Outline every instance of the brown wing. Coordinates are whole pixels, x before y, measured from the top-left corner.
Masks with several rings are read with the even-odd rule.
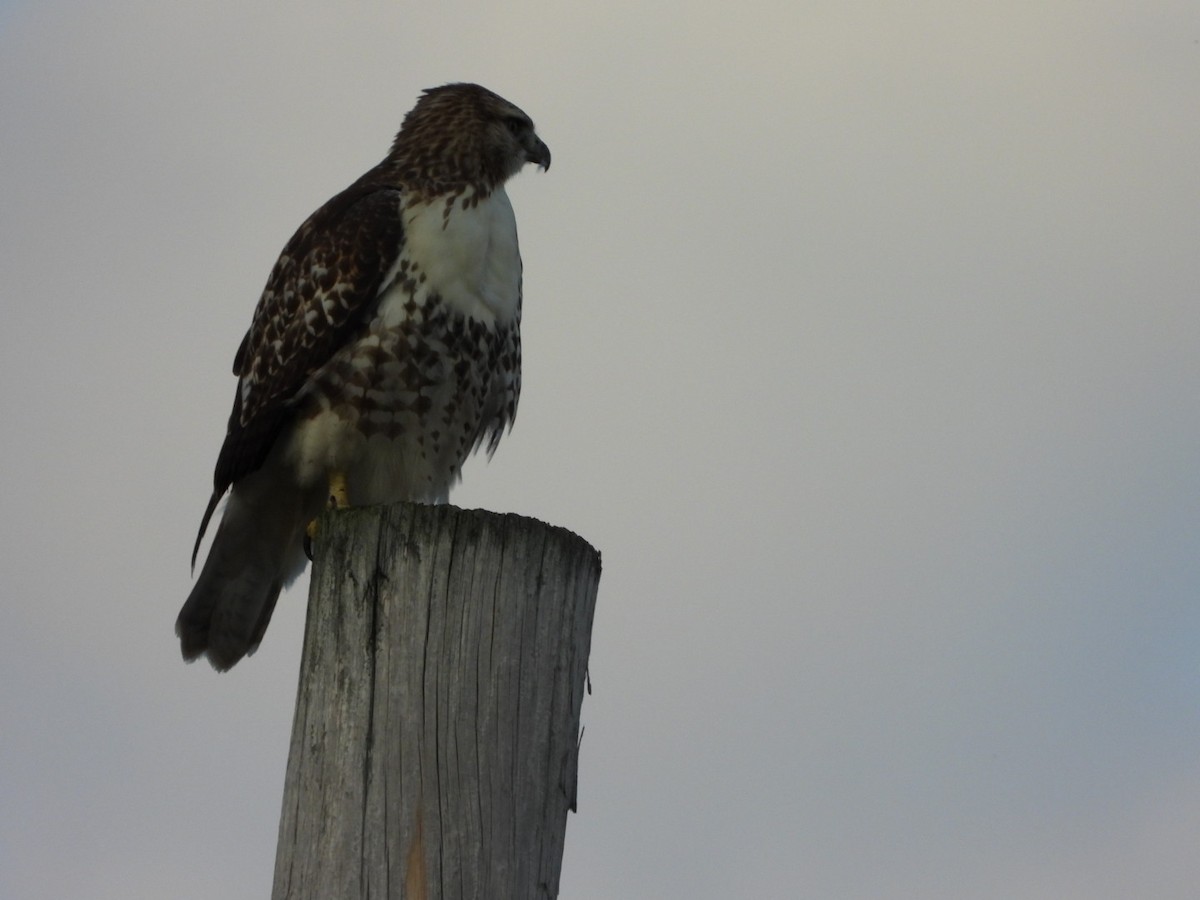
[[[224,443],[214,471],[214,491],[202,520],[193,555],[193,566],[201,538],[220,498],[232,484],[260,467],[292,412],[292,402],[312,374],[334,355],[373,307],[387,271],[398,256],[403,239],[399,190],[379,183],[369,173],[311,215],[287,243],[273,269],[254,314],[253,321],[236,354],[233,370],[239,381]]]

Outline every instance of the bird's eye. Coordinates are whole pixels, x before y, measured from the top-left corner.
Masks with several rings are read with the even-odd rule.
[[[516,116],[510,116],[505,118],[505,123],[510,132],[514,135],[518,135],[525,129],[526,125],[525,120]]]

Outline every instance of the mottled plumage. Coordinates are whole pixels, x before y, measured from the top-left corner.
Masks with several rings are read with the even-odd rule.
[[[466,457],[483,443],[491,453],[515,415],[520,386],[521,265],[514,217],[503,184],[528,161],[548,168],[551,156],[523,111],[478,85],[456,84],[427,90],[405,119],[387,158],[315,212],[288,241],[272,271],[233,364],[239,383],[192,560],[220,498],[230,496],[204,566],[176,624],[185,660],[205,654],[217,669],[229,668],[260,643],[281,588],[303,570],[305,528],[327,502],[331,477],[344,476],[351,505],[400,501],[445,502]]]

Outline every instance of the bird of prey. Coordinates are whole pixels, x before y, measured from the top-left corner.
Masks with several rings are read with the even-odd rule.
[[[451,84],[426,90],[408,113],[385,159],[313,213],[288,241],[275,264],[234,360],[237,390],[192,560],[221,497],[230,493],[204,566],[176,621],[184,659],[206,656],[217,670],[226,670],[259,646],[279,594],[304,568],[307,528],[325,505],[362,505],[402,501],[445,503],[466,457],[483,444],[491,454],[515,415],[519,393],[522,272],[514,214],[503,185],[528,162],[549,169],[551,155],[524,111],[480,85]]]

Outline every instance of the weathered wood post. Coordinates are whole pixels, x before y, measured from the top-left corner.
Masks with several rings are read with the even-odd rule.
[[[366,898],[517,900],[557,897],[567,810],[574,808],[580,715],[600,566],[599,554],[580,537],[536,520],[448,506],[399,505],[336,511],[323,517],[319,526],[275,869],[273,900],[354,900]]]

